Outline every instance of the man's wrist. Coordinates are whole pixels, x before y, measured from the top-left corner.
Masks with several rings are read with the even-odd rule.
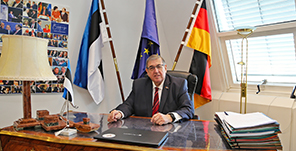
[[[174,114],[170,112],[170,113],[167,114],[171,117],[172,121],[170,122],[174,122],[175,120],[176,119]]]
[[[118,110],[117,110],[121,116],[120,120],[121,119],[124,118],[124,113],[122,111]]]

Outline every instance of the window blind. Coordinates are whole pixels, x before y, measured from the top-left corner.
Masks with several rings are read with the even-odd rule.
[[[296,84],[296,59],[294,33],[294,31],[290,33],[271,35],[256,37],[248,37],[248,82],[259,83],[266,78],[268,83],[291,84]],[[296,21],[295,0],[213,0],[213,3],[219,32],[233,31],[235,27],[248,26],[260,26],[264,28],[271,24],[279,24],[287,22],[292,22]],[[236,64],[241,61],[241,46],[242,38],[225,40],[226,47],[230,64],[233,81],[238,84],[241,79],[241,65]]]
[[[266,78],[268,82],[275,83],[285,83],[289,84],[296,83],[296,70],[295,49],[293,35],[291,32],[290,34],[286,34],[248,38],[248,82],[259,82]],[[234,78],[234,82],[240,82],[241,76],[241,65],[236,64],[241,61],[241,43],[242,39],[225,40],[229,58],[232,58],[230,62],[233,76]],[[244,49],[245,52],[245,46]]]
[[[258,26],[296,20],[295,0],[213,0],[214,4],[215,12],[219,30],[220,32],[232,30],[236,27],[245,26]]]

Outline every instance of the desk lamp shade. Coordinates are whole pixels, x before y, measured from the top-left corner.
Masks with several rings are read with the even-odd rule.
[[[49,62],[47,52],[47,40],[39,38],[26,36],[7,35],[3,35],[2,38],[3,43],[1,55],[0,60],[0,80],[19,80],[26,81],[57,80],[56,76],[52,72]]]
[[[16,130],[20,130],[27,127],[32,127],[40,125],[41,123],[31,117],[31,93],[30,82],[33,81],[58,80],[52,72],[49,62],[47,52],[47,40],[39,38],[33,37],[24,36],[8,35],[2,35],[2,50],[0,60],[0,80],[18,80],[22,81],[23,88],[22,92],[23,96],[23,113],[24,117],[14,122],[14,126]]]

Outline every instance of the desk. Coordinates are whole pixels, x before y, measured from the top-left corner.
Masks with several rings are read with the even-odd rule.
[[[3,151],[19,150],[22,151],[26,150],[28,151],[32,150],[37,151],[41,150],[56,151],[69,150],[73,151],[80,150],[89,150],[93,151],[102,150],[154,150],[158,149],[167,150],[181,150],[185,149],[192,150],[227,150],[228,146],[224,142],[216,126],[216,122],[212,121],[208,121],[192,120],[180,123],[169,124],[162,126],[154,125],[150,122],[150,118],[132,116],[116,123],[107,123],[107,114],[98,114],[76,113],[70,113],[70,119],[75,122],[80,122],[85,117],[89,117],[92,123],[96,123],[102,126],[96,131],[88,133],[83,133],[79,132],[70,137],[62,136],[55,136],[53,131],[47,132],[41,128],[33,128],[19,131],[15,131],[13,127],[6,127],[0,130],[1,143]],[[128,145],[120,143],[114,143],[99,141],[92,137],[112,127],[118,127],[134,129],[140,129],[158,131],[169,131],[168,139],[164,143],[163,145],[158,148],[153,148],[142,146],[132,145]]]

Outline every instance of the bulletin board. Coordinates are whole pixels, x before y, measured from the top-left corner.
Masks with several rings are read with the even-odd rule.
[[[1,0],[0,21],[0,42],[2,46],[2,36],[6,34],[16,35],[20,35],[36,37],[46,39],[48,40],[48,52],[49,62],[53,72],[57,79],[56,81],[31,81],[31,93],[59,93],[64,91],[63,85],[65,77],[65,72],[67,68],[69,51],[68,50],[69,17],[70,12],[68,7],[56,4],[41,1],[19,0]],[[0,95],[15,94],[20,94],[22,91],[22,81],[8,81],[0,79]]]

